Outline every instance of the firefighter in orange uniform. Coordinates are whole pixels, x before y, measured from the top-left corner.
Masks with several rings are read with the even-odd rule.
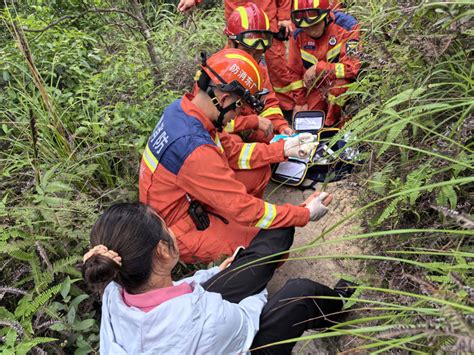
[[[268,52],[274,42],[272,33],[269,31],[270,26],[268,17],[264,11],[259,8],[253,3],[249,3],[238,7],[229,15],[224,32],[229,39],[229,47],[241,49],[252,55],[254,59],[258,62],[262,76],[264,88],[269,91],[265,98],[265,109],[258,116],[249,108],[243,108],[240,116],[230,122],[226,127],[226,131],[230,133],[240,132],[246,130],[253,130],[252,134],[245,141],[262,142],[269,142],[273,137],[273,133],[281,133],[291,135],[294,133],[285,119],[279,105],[279,100],[277,99],[268,75],[267,67],[262,60],[264,54]]]
[[[294,113],[306,110],[322,110],[326,112],[326,126],[340,125],[341,107],[338,103],[337,97],[347,91],[346,85],[356,78],[360,68],[360,61],[358,57],[360,49],[360,41],[359,24],[355,18],[342,12],[331,10],[330,0],[294,0],[293,9],[291,16],[293,22],[297,29],[292,35],[290,42],[288,65],[293,77],[290,84],[295,102]]]
[[[225,49],[202,61],[201,74],[197,78],[200,91],[194,96],[188,94],[168,106],[149,139],[142,157],[139,180],[139,200],[149,205],[161,216],[177,238],[181,259],[188,264],[199,261],[210,262],[224,255],[230,255],[240,245],[247,246],[260,229],[270,229],[293,226],[304,226],[311,220],[318,220],[328,211],[326,206],[333,197],[324,193],[312,195],[305,203],[299,206],[287,204],[281,206],[268,203],[257,197],[262,195],[265,185],[260,185],[260,176],[253,180],[239,181],[238,176],[249,169],[258,176],[260,168],[267,169],[269,164],[284,161],[288,157],[307,157],[317,144],[312,135],[304,134],[270,144],[262,143],[237,143],[220,132],[225,125],[238,114],[242,105],[252,106],[256,111],[263,110],[262,97],[263,80],[256,61],[246,52],[236,49]]]
[[[291,78],[290,73],[287,67],[286,53],[286,49],[284,41],[275,38],[272,45],[265,54],[265,60],[268,66],[268,70],[271,82],[273,85],[277,97],[280,102],[280,107],[284,110],[291,110],[293,100],[290,93],[281,92],[280,88]],[[279,30],[283,26],[286,36],[290,35],[291,26],[290,16],[291,4],[291,0],[254,0],[253,2],[268,15],[270,26],[270,30],[276,34]],[[225,10],[225,18],[228,21],[231,14],[236,8],[246,3],[248,0],[224,0]]]
[[[285,43],[281,40],[276,39],[265,55],[265,60],[268,66],[269,75],[282,109],[290,111],[293,107],[293,100],[290,92],[281,89],[291,80],[289,71],[286,64],[286,50]],[[291,0],[254,0],[253,2],[268,15],[271,32],[277,33],[282,26],[287,37],[290,34],[291,26],[290,16],[291,4]],[[248,0],[224,0],[226,22],[228,22],[233,11],[237,8],[246,4]],[[178,11],[187,11],[193,7],[204,1],[202,0],[180,0],[178,7]]]

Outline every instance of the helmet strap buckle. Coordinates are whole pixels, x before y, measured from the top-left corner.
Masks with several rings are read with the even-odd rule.
[[[212,87],[210,85],[206,91],[206,92],[211,99],[211,101],[218,111],[219,115],[216,121],[213,121],[213,123],[216,128],[218,132],[222,132],[223,128],[223,123],[225,115],[229,112],[234,110],[238,107],[237,106],[236,102],[231,103],[231,104],[224,108],[221,105]]]

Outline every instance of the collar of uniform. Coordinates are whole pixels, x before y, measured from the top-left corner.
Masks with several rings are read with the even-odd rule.
[[[201,122],[208,132],[213,133],[215,132],[215,127],[209,118],[191,101],[195,97],[190,93],[184,95],[181,101],[181,107],[186,114],[194,117]]]

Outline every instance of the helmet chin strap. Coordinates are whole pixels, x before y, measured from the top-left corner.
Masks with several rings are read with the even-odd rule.
[[[216,121],[213,121],[213,123],[216,128],[218,132],[222,132],[223,128],[223,124],[224,118],[227,113],[236,109],[236,102],[231,103],[231,104],[224,108],[221,106],[216,95],[215,95],[214,91],[212,87],[208,87],[206,91],[206,92],[211,99],[211,100],[213,104],[219,112],[219,115]]]

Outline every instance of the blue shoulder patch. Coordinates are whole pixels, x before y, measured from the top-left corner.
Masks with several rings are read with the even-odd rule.
[[[343,28],[348,31],[352,30],[353,27],[358,24],[358,21],[352,16],[348,14],[342,12],[336,11],[335,13],[334,11],[335,17],[335,23]]]
[[[158,162],[171,172],[177,176],[184,162],[191,153],[198,147],[205,144],[215,144],[211,138],[208,132],[199,120],[186,114],[181,107],[181,100],[176,100],[166,109],[161,119],[156,126],[148,142],[148,146],[151,152]]]
[[[293,33],[293,39],[294,37],[295,41],[298,36],[303,30],[300,28],[296,29]]]

